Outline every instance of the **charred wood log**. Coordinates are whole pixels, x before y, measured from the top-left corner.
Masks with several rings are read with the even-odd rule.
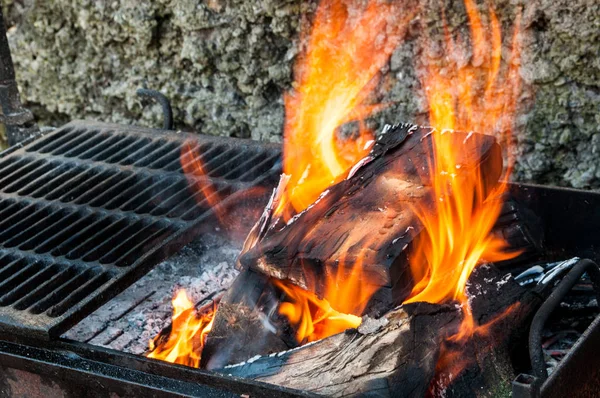
[[[546,296],[550,293],[551,289],[537,289],[527,290],[516,283],[510,274],[503,274],[493,264],[476,268],[471,276],[467,287],[471,300],[471,308],[476,326],[474,332],[462,339],[448,339],[443,343],[434,378],[431,381],[427,395],[435,397],[473,397],[510,396],[511,381],[520,373],[528,370],[529,359],[527,347],[527,338],[532,318]]]
[[[327,300],[324,282],[327,278],[347,273],[357,264],[361,264],[364,283],[379,289],[370,302],[367,313],[380,314],[401,303],[412,289],[413,282],[407,264],[407,258],[411,243],[422,230],[422,226],[415,216],[414,206],[426,206],[434,201],[430,165],[434,162],[432,145],[434,134],[444,134],[443,139],[449,139],[460,155],[456,171],[459,177],[479,167],[483,186],[492,187],[498,182],[502,168],[501,150],[493,137],[473,133],[445,132],[409,125],[391,127],[380,137],[369,154],[335,184],[322,194],[317,201],[286,224],[271,215],[267,216],[269,226],[260,226],[260,236],[240,258],[239,264],[279,279],[287,279]],[[357,307],[364,307],[363,303],[357,303]]]
[[[215,317],[211,331],[208,336],[201,356],[201,367],[208,369],[219,368],[231,363],[241,362],[260,353],[265,354],[287,350],[291,347],[291,339],[285,336],[292,336],[291,332],[286,335],[285,319],[281,319],[281,323],[276,326],[272,324],[279,321],[276,311],[278,305],[277,294],[268,277],[250,270],[245,270],[239,275],[221,300]]]
[[[454,306],[417,303],[403,306],[390,312],[383,319],[365,321],[361,327],[285,352],[249,360],[241,364],[226,367],[217,371],[224,373],[334,397],[361,396],[386,397],[390,396],[423,397],[434,374],[440,346],[447,330],[455,329],[461,316]]]

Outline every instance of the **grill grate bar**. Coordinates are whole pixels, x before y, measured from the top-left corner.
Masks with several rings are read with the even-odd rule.
[[[79,268],[66,266],[61,264],[53,264],[57,267],[58,271],[54,276],[34,289],[14,303],[13,306],[18,310],[26,310],[35,304],[40,302],[47,298],[49,294],[53,292],[58,287],[62,285],[74,276],[76,272],[81,271]]]
[[[185,183],[180,179],[176,179],[169,181],[159,181],[122,206],[126,210],[130,210],[136,213],[149,213],[154,208],[158,208],[162,202],[162,199],[159,203],[155,203],[169,193],[167,192],[171,192],[178,187]],[[143,196],[143,194],[154,191],[154,194],[142,203],[137,205],[137,207],[132,208],[135,204],[136,200],[138,196]],[[152,206],[153,202],[155,206]],[[154,189],[158,188],[158,190]]]
[[[41,159],[28,164],[27,164],[32,158],[27,158],[16,170],[0,180],[0,189],[2,189],[6,186],[10,184],[16,179],[21,178],[28,175],[29,173],[33,172],[44,165],[44,163]],[[22,165],[23,163],[27,165],[24,168]]]
[[[55,317],[62,314],[71,306],[73,302],[77,302],[81,300],[81,298],[89,294],[90,291],[94,291],[110,280],[111,276],[109,272],[101,272],[93,276],[89,280],[69,294],[60,301],[51,307],[47,312],[50,317]]]
[[[164,142],[160,143],[157,143],[157,149],[152,151],[152,152],[133,163],[132,165],[138,167],[147,167],[147,165],[152,163],[160,158],[164,155],[169,152],[175,148],[179,148],[179,144],[172,142]]]
[[[70,165],[63,165],[59,163],[48,163],[27,179],[28,181],[17,180],[3,190],[10,193],[15,192],[22,196],[24,192],[34,189],[42,184],[46,185],[66,171],[70,168]]]
[[[67,214],[67,210],[54,208],[52,205],[48,205],[29,217],[34,219],[34,223],[28,228],[13,236],[7,241],[2,243],[4,247],[14,247],[18,246],[22,250],[26,250],[24,243],[36,240],[38,235],[43,233],[46,229],[51,227]],[[49,212],[44,218],[36,222],[37,216],[40,211],[45,213]],[[16,230],[20,232],[20,229]],[[1,238],[0,242],[2,242]]]
[[[125,154],[129,149],[141,144],[140,140],[130,136],[125,136],[125,138],[114,145],[103,148],[103,146],[99,146],[100,152],[99,152],[88,159],[96,162],[103,161],[110,163],[109,159],[113,156],[116,156],[120,154]]]
[[[16,220],[20,220],[17,222],[24,222],[22,218],[25,212],[29,211],[33,208],[57,208],[63,208],[71,212],[95,213],[99,215],[107,215],[115,217],[122,217],[126,216],[135,220],[142,218],[146,218],[150,220],[161,221],[166,220],[162,217],[159,217],[148,214],[136,214],[132,212],[115,209],[108,209],[104,208],[100,209],[85,204],[69,203],[60,203],[60,205],[53,201],[47,200],[43,198],[36,198],[28,196],[19,197],[20,202],[15,202],[15,207],[25,206],[17,212],[0,222],[0,237],[0,241],[7,232],[7,224],[11,228],[17,225],[12,224]],[[7,200],[16,199],[17,195],[9,193],[4,193],[0,192],[0,201]],[[171,219],[170,222],[175,225],[182,227],[183,223],[177,219]],[[4,214],[9,212],[0,210],[0,220]]]
[[[105,134],[94,134],[94,132],[91,132],[91,137],[82,142],[78,145],[61,154],[61,156],[68,158],[77,157],[82,153],[97,146],[99,144],[106,140],[109,136]],[[57,154],[61,153],[58,149]]]
[[[118,217],[110,216],[105,218],[101,224],[102,227],[94,229],[94,233],[88,234],[86,239],[66,254],[65,257],[69,259],[77,259],[81,258],[85,261],[84,256],[92,250],[93,250],[96,245],[97,241],[103,241],[118,231],[118,229],[124,225],[127,221],[125,217]],[[81,235],[85,237],[86,235]]]
[[[77,157],[81,159],[89,159],[95,156],[101,152],[105,150],[109,150],[120,143],[128,137],[121,135],[113,135],[108,138],[105,142],[100,142],[104,145],[95,145],[82,153],[78,154]]]
[[[181,150],[180,146],[176,145],[172,150],[166,153],[146,166],[147,168],[154,169],[159,169],[163,168],[166,170],[172,171],[167,167],[172,164],[179,166],[180,162],[180,158]],[[197,144],[195,148],[200,148]]]
[[[29,187],[18,190],[17,193],[20,196],[29,196],[38,197],[46,195],[56,187],[61,187],[62,184],[88,171],[87,166],[78,166],[73,169],[64,168],[63,172],[46,181],[41,185],[36,185],[30,184]]]
[[[0,330],[22,331],[50,337],[59,334],[144,274],[154,265],[186,244],[214,220],[217,213],[236,203],[236,194],[260,183],[275,184],[279,173],[277,166],[279,147],[238,140],[167,133],[158,135],[155,130],[85,122],[74,122],[22,146],[0,154],[0,292]],[[181,154],[189,147],[193,152],[181,165]],[[185,174],[197,164],[202,168],[197,175]]]
[[[0,305],[9,305],[24,297],[30,292],[57,272],[59,268],[56,264],[49,266],[42,266],[41,269],[26,280],[10,290],[0,298]],[[0,288],[5,291],[9,289],[4,290],[3,283]]]
[[[268,175],[267,172],[274,170],[279,173],[279,168],[275,167],[280,158],[280,154],[273,154],[264,161],[250,169],[244,173],[238,179],[243,182],[247,182],[254,181],[262,175]]]
[[[66,209],[62,209],[62,217],[55,221],[49,222],[43,221],[47,226],[35,234],[27,240],[19,245],[19,249],[25,251],[34,250],[38,253],[44,253],[40,251],[49,238],[55,236],[58,231],[64,231],[68,226],[81,217],[80,211],[70,211]]]
[[[171,226],[166,225],[162,226],[160,225],[156,225],[157,229],[154,233],[144,238],[135,240],[133,241],[140,240],[139,243],[133,245],[130,250],[123,254],[115,261],[115,265],[119,267],[125,267],[131,265],[140,252],[143,252],[145,247],[151,246],[154,242],[163,240],[172,235],[177,231]],[[138,234],[138,236],[142,234]]]
[[[92,130],[93,131],[88,131],[71,140],[68,140],[61,145],[48,152],[53,155],[67,152],[73,148],[86,141],[93,138],[96,132]]]
[[[30,308],[30,312],[34,314],[40,314],[46,311],[62,300],[69,294],[69,291],[75,290],[74,287],[79,286],[91,277],[91,276],[95,271],[92,267],[92,269],[79,268],[75,274],[61,283],[51,292],[44,299],[40,300]]]
[[[224,174],[223,178],[229,179],[233,179],[237,178],[241,175],[250,167],[255,164],[262,162],[268,155],[264,153],[259,152],[253,154],[253,156],[246,155],[243,157],[247,158],[241,162],[228,172]]]
[[[55,148],[72,139],[78,134],[80,133],[80,130],[68,128],[69,129],[65,129],[62,135],[56,134],[52,134],[48,137],[46,137],[37,143],[35,143],[27,150],[33,152],[46,153],[51,151]]]
[[[150,140],[147,145],[145,145],[133,153],[118,162],[119,164],[124,165],[129,165],[135,162],[135,161],[140,155],[143,158],[150,155],[155,151],[160,149],[161,147],[165,145],[167,141],[163,140],[155,141]]]
[[[43,180],[45,176],[61,166],[59,163],[48,163],[40,165],[41,166],[14,181],[9,185],[4,188],[3,191],[11,193],[15,191],[24,186],[27,187],[29,183],[33,183],[41,179]]]

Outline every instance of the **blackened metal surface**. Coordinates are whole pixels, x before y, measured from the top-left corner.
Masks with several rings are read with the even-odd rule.
[[[40,132],[34,122],[33,114],[21,105],[18,87],[16,82],[14,68],[8,42],[2,10],[0,8],[0,114],[0,122],[5,125],[7,138],[10,145],[13,145],[24,140],[33,135],[37,135]]]
[[[48,337],[59,334],[142,276],[153,266],[185,245],[202,231],[215,226],[214,205],[218,200],[220,209],[232,215],[238,214],[235,208],[248,201],[245,196],[251,188],[261,185],[272,186],[280,171],[278,146],[259,144],[252,141],[163,132],[156,130],[78,121],[71,123],[21,148],[9,151],[0,160],[0,329],[20,333],[26,332]],[[184,144],[192,149],[193,156],[186,163],[201,161],[204,175],[186,175],[179,158]],[[253,199],[261,197],[253,191]]]
[[[575,256],[600,261],[600,235],[597,230],[600,223],[600,193],[596,192],[554,187],[541,186],[529,184],[510,184],[510,195],[520,207],[530,213],[530,217],[536,220],[543,232],[545,257],[552,259],[562,259]]]
[[[534,376],[541,380],[546,380],[548,374],[542,348],[542,331],[546,321],[581,277],[586,272],[591,279],[598,301],[600,301],[600,270],[595,263],[586,259],[578,261],[575,265],[552,292],[548,298],[542,305],[537,312],[531,324],[529,339],[529,347],[531,363]]]
[[[546,398],[579,397],[597,397],[600,391],[600,356],[598,350],[600,346],[600,317],[597,317],[578,341],[569,353],[560,363],[554,371],[542,386],[542,397]]]
[[[238,397],[245,395],[252,397],[309,397],[313,395],[280,387],[187,367],[149,359],[91,346],[67,342],[52,342],[43,345],[33,340],[26,345],[21,342],[0,340],[0,396],[17,397],[123,397],[206,397],[213,398]]]

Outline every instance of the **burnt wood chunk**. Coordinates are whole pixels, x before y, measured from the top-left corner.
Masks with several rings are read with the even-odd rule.
[[[293,350],[263,357],[217,370],[223,373],[333,397],[364,396],[390,397],[394,396],[411,397],[421,397],[425,395],[429,382],[434,375],[441,343],[445,337],[445,331],[453,328],[461,317],[454,306],[417,303],[407,305],[388,313],[385,318],[375,321],[366,321],[359,327]]]
[[[239,275],[221,300],[216,313],[211,331],[207,337],[201,358],[201,367],[207,369],[219,368],[231,363],[241,362],[258,354],[267,354],[287,350],[289,346],[282,334],[283,327],[276,327],[271,324],[277,320],[269,318],[267,314],[274,314],[279,303],[274,289],[265,275],[246,270]]]
[[[368,304],[366,313],[380,314],[401,303],[411,290],[413,284],[407,259],[411,243],[422,230],[422,226],[415,216],[414,206],[430,206],[433,200],[431,165],[433,161],[433,139],[435,135],[450,140],[458,155],[457,178],[480,168],[484,186],[491,187],[497,183],[502,169],[501,149],[493,137],[474,133],[444,132],[406,124],[388,128],[379,138],[370,153],[334,185],[324,192],[318,200],[286,224],[279,220],[270,220],[268,228],[255,245],[240,256],[239,264],[279,279],[287,279],[327,300],[324,282],[328,277],[349,275],[350,269],[359,264],[362,268],[363,284],[373,286],[379,290]]]

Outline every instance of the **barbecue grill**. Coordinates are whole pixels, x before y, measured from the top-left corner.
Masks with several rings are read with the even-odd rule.
[[[263,188],[264,194],[251,199],[261,204],[277,181],[281,168],[281,148],[277,145],[243,140],[178,133],[172,130],[77,121],[42,135],[31,122],[31,114],[20,106],[4,26],[0,24],[0,104],[12,147],[0,154],[0,369],[0,391],[3,396],[126,396],[279,397],[308,396],[312,394],[219,373],[194,369],[71,339],[67,332],[80,321],[84,328],[86,317],[143,277],[157,265],[203,234],[215,232],[217,210],[232,214],[249,199],[245,195],[251,188]],[[507,203],[494,231],[525,252],[518,261],[532,261],[542,255],[549,260],[576,256],[600,262],[600,237],[595,233],[600,222],[600,193],[512,183]],[[600,390],[600,359],[592,353],[600,342],[600,317],[596,319],[549,377],[540,368],[537,332],[560,298],[555,295],[539,312],[529,348],[533,365],[531,374],[520,375],[513,384],[514,397],[589,396]],[[204,175],[189,175],[181,163],[181,153],[185,146],[193,149],[194,159],[204,164]],[[189,188],[197,182],[214,186],[213,196]],[[591,263],[584,261],[570,280],[578,279]],[[168,104],[162,100],[167,128],[171,124]],[[565,294],[571,286],[564,285],[556,291]],[[531,229],[521,228],[525,220]],[[247,227],[255,220],[244,220]]]

